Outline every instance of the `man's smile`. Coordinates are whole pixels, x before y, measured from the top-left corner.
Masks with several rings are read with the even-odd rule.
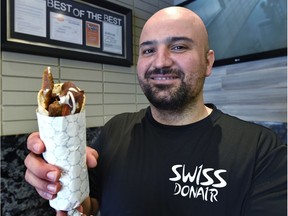
[[[159,74],[155,75],[151,75],[150,78],[150,79],[159,81],[174,80],[179,78],[178,76],[174,75],[168,75],[170,74],[164,75]]]

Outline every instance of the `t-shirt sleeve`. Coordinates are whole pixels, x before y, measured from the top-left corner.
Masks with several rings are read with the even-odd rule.
[[[287,144],[282,144],[275,134],[272,132],[264,131],[259,140],[258,147],[258,151],[256,157],[255,169],[253,178],[253,182],[250,189],[249,194],[244,206],[243,211],[243,216],[269,216],[273,215],[282,216],[286,216],[287,210]]]

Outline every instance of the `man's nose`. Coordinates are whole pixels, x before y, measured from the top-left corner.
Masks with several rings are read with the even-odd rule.
[[[170,67],[173,63],[173,61],[171,57],[171,54],[168,49],[164,48],[160,48],[162,49],[158,49],[156,55],[155,54],[154,64],[154,68],[161,68]]]

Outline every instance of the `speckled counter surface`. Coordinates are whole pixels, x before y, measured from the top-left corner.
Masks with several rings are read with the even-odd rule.
[[[1,211],[3,216],[11,216],[22,215],[37,216],[41,215],[46,216],[50,216],[54,214],[54,210],[49,207],[49,203],[45,200],[39,197],[39,196],[34,188],[27,184],[24,178],[25,172],[25,167],[23,161],[28,153],[26,146],[26,141],[27,135],[18,135],[14,136],[5,136],[1,137]]]
[[[0,215],[5,216],[50,216],[55,215],[55,211],[49,206],[49,202],[41,198],[33,187],[28,184],[25,180],[24,177],[26,169],[24,165],[24,160],[26,156],[29,152],[26,147],[27,134],[21,135],[1,136],[1,213]],[[87,144],[94,142],[97,138],[99,134],[99,128],[88,128],[87,131]]]
[[[26,145],[27,134],[22,135],[2,136],[1,139],[1,216],[50,216],[55,215],[55,211],[49,206],[49,202],[43,199],[37,194],[36,190],[27,183],[24,178],[25,172],[24,160],[28,152]],[[287,123],[261,122],[256,122],[270,128],[275,131],[284,142],[287,143]],[[100,132],[100,128],[87,128],[87,146],[94,142],[98,137]]]

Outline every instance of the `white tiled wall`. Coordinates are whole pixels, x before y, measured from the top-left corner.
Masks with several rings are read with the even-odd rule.
[[[0,76],[1,80],[0,85],[1,92],[0,96],[1,108],[0,119],[1,123],[0,128],[0,135],[5,135],[27,133],[37,130],[37,125],[35,112],[37,104],[36,98],[38,90],[41,86],[41,79],[43,71],[47,66],[51,66],[53,74],[55,80],[60,82],[70,80],[72,81],[86,92],[87,98],[86,112],[87,120],[87,127],[91,127],[103,125],[107,121],[116,114],[123,112],[133,112],[147,106],[147,100],[143,95],[137,84],[135,65],[130,67],[124,67],[94,63],[47,57],[1,51],[0,71]],[[173,0],[110,0],[110,2],[129,8],[133,10],[133,50],[134,54],[133,59],[134,63],[137,61],[138,51],[137,45],[142,26],[151,15],[160,8],[166,7],[172,4]]]
[[[136,66],[126,67],[79,61],[8,52],[1,51],[0,60],[0,87],[1,91],[0,98],[1,107],[0,120],[0,135],[7,135],[27,133],[37,130],[36,116],[35,114],[37,93],[41,85],[42,72],[46,66],[51,66],[54,77],[59,82],[68,80],[72,81],[86,92],[87,98],[86,112],[87,118],[87,127],[101,126],[116,114],[123,112],[133,112],[145,107],[148,103],[138,84],[136,74]],[[212,102],[228,113],[234,114],[249,120],[257,120],[286,121],[287,111],[287,58],[283,58],[247,63],[238,65],[215,68],[211,77],[206,79],[205,96],[207,102]],[[146,19],[159,9],[171,5],[174,0],[110,0],[111,2],[133,9],[133,39],[134,65],[137,60],[138,54],[138,43],[141,29]]]

